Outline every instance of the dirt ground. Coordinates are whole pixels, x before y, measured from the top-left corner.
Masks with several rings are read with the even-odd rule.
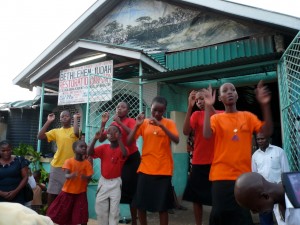
[[[181,205],[187,208],[186,210],[179,210],[175,209],[173,214],[169,214],[169,225],[195,225],[192,204],[188,202],[182,201]],[[148,218],[148,225],[159,225],[159,218],[158,213],[149,213],[147,214]],[[212,207],[206,206],[204,206],[203,219],[203,225],[208,225],[209,220],[209,216],[211,208]],[[97,221],[95,220],[90,219],[88,223],[88,225],[97,225]],[[258,218],[257,215],[253,215],[253,222],[255,222],[255,224],[259,224]],[[121,224],[122,223],[118,224],[121,225]]]

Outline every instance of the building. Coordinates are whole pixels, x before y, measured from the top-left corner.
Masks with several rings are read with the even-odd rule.
[[[299,48],[294,51],[293,43],[299,43],[300,18],[290,16],[225,1],[183,0],[156,1],[152,0],[99,0],[92,6],[13,80],[14,84],[30,89],[34,86],[42,86],[41,105],[56,98],[60,105],[53,107],[54,112],[65,108],[81,112],[85,115],[80,125],[89,140],[99,127],[100,116],[103,111],[113,111],[119,100],[126,100],[131,106],[131,116],[135,116],[140,111],[144,111],[148,114],[151,99],[158,94],[166,97],[168,101],[168,111],[166,116],[174,119],[181,131],[189,90],[207,87],[210,83],[215,89],[225,82],[232,82],[237,86],[239,94],[238,109],[251,111],[260,117],[260,111],[254,95],[255,86],[261,79],[267,83],[273,94],[272,103],[273,118],[275,123],[273,142],[277,145],[283,145],[288,150],[291,163],[295,169],[299,169],[297,147],[298,133],[293,128],[300,113],[299,90]],[[173,146],[175,166],[173,181],[176,192],[180,197],[183,192],[187,177],[188,160],[185,138],[181,132],[179,145]],[[79,97],[80,89],[88,79],[92,84],[98,80],[97,84],[87,89],[85,97],[86,103]],[[102,76],[113,71],[113,79]],[[95,57],[88,62],[78,61],[90,57]],[[40,117],[39,126],[45,122]],[[222,108],[221,104],[216,104],[216,108]],[[296,51],[294,55],[288,53]]]

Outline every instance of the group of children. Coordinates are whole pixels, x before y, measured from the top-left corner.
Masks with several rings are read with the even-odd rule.
[[[119,214],[119,203],[123,201],[130,204],[132,215],[132,224],[136,224],[136,210],[141,225],[147,225],[147,211],[159,212],[160,225],[168,225],[168,209],[172,208],[172,188],[171,181],[174,167],[170,142],[179,143],[179,136],[175,122],[162,116],[166,113],[167,102],[164,97],[156,96],[151,103],[151,116],[146,119],[144,113],[140,113],[135,120],[127,117],[129,107],[127,103],[121,101],[117,107],[113,122],[105,131],[105,126],[109,117],[108,113],[103,113],[100,131],[95,134],[91,143],[87,146],[83,140],[78,140],[78,122],[79,114],[74,114],[74,127],[71,127],[71,118],[69,112],[63,111],[60,116],[63,127],[46,132],[53,119],[54,115],[50,114],[47,121],[37,137],[57,142],[58,149],[51,164],[50,178],[48,188],[49,196],[48,200],[49,207],[47,213],[53,221],[59,224],[87,224],[88,217],[86,191],[88,182],[93,174],[92,165],[84,159],[87,154],[92,157],[101,159],[101,176],[98,186],[95,207],[99,224],[118,224]],[[216,111],[213,107],[216,95],[212,88],[202,89],[200,93],[192,92],[189,98],[189,107],[184,127],[184,134],[188,134],[193,129],[196,133],[195,153],[193,160],[192,178],[189,182],[184,195],[186,199],[194,202],[195,217],[198,225],[202,219],[202,204],[212,204],[212,210],[210,220],[211,225],[227,224],[226,225],[253,224],[249,211],[239,206],[234,197],[234,187],[235,181],[239,175],[251,171],[251,154],[252,132],[263,131],[267,137],[272,133],[272,123],[270,109],[270,93],[261,81],[257,86],[256,93],[257,99],[262,108],[264,122],[260,121],[253,113],[237,111],[236,104],[238,95],[233,84],[227,83],[221,86],[219,92],[219,99],[225,106],[225,112]],[[202,109],[200,113],[191,118],[190,107],[195,103]],[[141,158],[135,142],[140,135],[143,139]],[[97,141],[103,142],[106,138],[111,144],[104,144],[94,147]],[[72,145],[75,157],[69,152]],[[202,180],[207,186],[202,187]],[[197,179],[201,180],[200,184]]]

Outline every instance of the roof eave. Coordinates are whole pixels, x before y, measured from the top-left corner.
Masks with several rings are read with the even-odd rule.
[[[173,0],[176,2],[185,2],[189,4],[197,5],[213,9],[214,10],[231,14],[246,18],[252,19],[272,24],[289,28],[296,30],[300,30],[300,24],[299,22],[300,18],[295,17],[284,14],[263,9],[245,5],[231,2],[222,0],[206,1],[208,0],[183,0],[179,1],[177,0]]]
[[[30,78],[30,84],[34,83],[50,70],[50,69],[54,67],[61,61],[70,55],[78,49],[81,48],[87,49],[94,50],[108,54],[116,54],[120,56],[121,56],[138,60],[145,63],[160,72],[163,72],[167,70],[167,69],[156,62],[149,57],[140,50],[132,50],[127,48],[123,48],[120,46],[113,46],[105,44],[103,44],[95,42],[83,41],[79,41],[68,49],[66,50],[56,58],[50,62]],[[19,81],[18,85],[22,84]]]

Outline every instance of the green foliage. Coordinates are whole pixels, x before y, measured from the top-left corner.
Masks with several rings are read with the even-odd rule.
[[[46,184],[48,181],[49,177],[49,173],[41,166],[40,168],[41,176],[40,182]]]
[[[20,143],[19,146],[14,148],[13,150],[13,154],[19,156],[24,156],[25,158],[31,162],[31,168],[33,172],[37,170],[40,170],[41,172],[41,182],[46,183],[48,180],[48,174],[46,170],[42,167],[42,163],[40,162],[41,154],[41,153],[36,151],[33,146],[28,144]]]
[[[17,155],[18,156],[23,156],[28,160],[31,162],[31,166],[33,171],[38,170],[40,166],[40,162],[41,154],[34,149],[32,145],[21,143],[20,142],[19,146],[13,149],[13,154]]]

